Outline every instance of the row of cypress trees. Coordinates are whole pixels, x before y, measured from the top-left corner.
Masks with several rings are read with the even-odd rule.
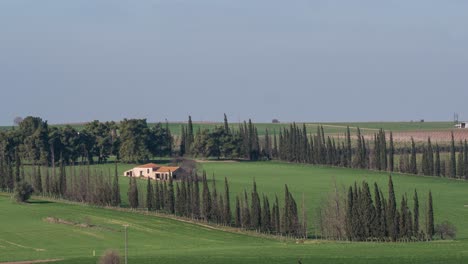
[[[171,179],[166,182],[157,182],[153,183],[148,178],[146,188],[146,202],[139,201],[140,197],[137,184],[135,178],[130,178],[128,194],[129,200],[129,205],[133,208],[143,207],[150,211],[156,211],[189,218],[196,220],[241,228],[271,234],[299,237],[307,237],[307,226],[304,205],[302,220],[300,219],[296,201],[285,184],[285,192],[284,205],[281,209],[277,195],[272,206],[267,196],[258,192],[255,180],[250,195],[246,190],[235,198],[235,209],[231,210],[231,205],[229,185],[227,178],[225,179],[223,192],[218,191],[214,177],[211,183],[211,187],[204,171],[201,179],[195,174],[175,183]]]
[[[62,162],[58,168],[54,167],[51,168],[39,166],[28,166],[27,172],[24,166],[17,167],[18,173],[17,178],[15,177],[6,184],[0,185],[0,190],[10,192],[16,186],[23,182],[31,183],[34,191],[35,195],[47,196],[102,206],[117,206],[121,205],[120,190],[118,179],[117,164],[115,164],[115,168],[113,176],[110,170],[101,170],[93,169],[89,166],[64,166]],[[11,166],[6,168],[0,163],[0,179],[6,179],[1,175],[9,175],[1,172],[12,170]]]
[[[304,123],[301,127],[293,123],[287,128],[281,129],[277,141],[275,131],[272,139],[267,130],[261,152],[272,158],[290,162],[317,164],[336,166],[379,170],[392,172],[397,171],[404,173],[419,174],[430,176],[441,176],[453,178],[468,179],[468,144],[466,140],[457,146],[452,132],[450,147],[442,148],[437,143],[434,147],[429,137],[427,143],[417,146],[413,138],[411,138],[410,146],[395,147],[392,131],[387,139],[386,131],[381,129],[373,135],[373,140],[366,140],[358,127],[354,143],[348,126],[344,140],[337,141],[334,137],[326,136],[322,126],[317,127],[316,135],[310,135]],[[443,158],[444,150],[448,150],[447,158]],[[419,159],[418,154],[421,154]]]
[[[434,235],[434,216],[432,195],[429,191],[425,215],[425,227],[421,229],[421,224],[418,193],[415,189],[413,199],[413,207],[411,211],[407,194],[405,194],[401,197],[400,206],[397,206],[397,200],[395,194],[393,182],[390,175],[388,186],[388,195],[386,199],[380,187],[374,182],[374,194],[372,195],[370,185],[364,180],[360,186],[356,183],[342,193],[335,196],[330,196],[331,202],[325,202],[326,206],[320,209],[319,229],[322,236],[331,239],[358,241],[412,241],[431,240]]]

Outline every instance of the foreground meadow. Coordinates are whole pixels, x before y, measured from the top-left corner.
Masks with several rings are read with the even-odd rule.
[[[226,232],[209,227],[156,216],[117,211],[103,208],[36,199],[27,204],[15,204],[6,194],[0,195],[0,262],[41,259],[63,259],[56,263],[95,263],[102,252],[110,248],[117,249],[123,254],[124,241],[123,224],[129,224],[129,263],[296,263],[300,259],[305,263],[468,263],[468,209],[463,205],[468,204],[468,183],[459,181],[436,178],[394,174],[394,180],[397,195],[410,194],[417,188],[420,194],[420,202],[425,203],[428,189],[433,191],[436,223],[446,219],[455,224],[458,230],[456,240],[410,243],[355,243],[309,240],[303,243],[251,236],[246,234]],[[310,233],[314,233],[314,209],[332,188],[335,181],[339,185],[346,185],[365,179],[370,182],[377,181],[386,191],[387,173],[271,162],[207,162],[200,165],[210,175],[215,174],[218,188],[223,188],[224,176],[229,178],[232,197],[246,189],[250,190],[254,177],[260,191],[272,197],[276,192],[282,200],[283,187],[286,182],[297,199],[304,193],[307,208]],[[126,193],[127,178],[121,177],[122,194]],[[61,219],[63,223],[57,223],[49,219]],[[122,172],[127,166],[118,167]]]

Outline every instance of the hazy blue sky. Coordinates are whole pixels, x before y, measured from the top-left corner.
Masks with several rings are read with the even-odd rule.
[[[427,0],[357,1],[309,0],[305,1],[207,0],[177,1],[65,0],[1,0],[0,5],[0,125],[10,125],[15,116],[39,115],[51,123],[90,121],[94,119],[109,120],[138,117],[153,121],[166,119],[170,121],[185,120],[190,113],[195,120],[221,120],[225,111],[233,122],[251,117],[255,121],[268,121],[272,119],[304,121],[361,121],[425,119],[430,120],[448,120],[458,111],[461,119],[468,120],[468,0],[431,1]]]

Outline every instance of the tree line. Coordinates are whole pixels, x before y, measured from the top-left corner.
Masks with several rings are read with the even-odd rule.
[[[366,140],[358,127],[354,140],[348,127],[345,133],[345,140],[338,141],[333,137],[325,135],[322,126],[317,127],[317,131],[314,135],[308,131],[304,123],[301,127],[294,123],[280,130],[277,142],[275,131],[272,140],[267,132],[263,143],[261,153],[266,153],[267,157],[290,162],[317,164],[353,168],[370,169],[382,171],[396,172],[463,179],[468,180],[468,144],[466,140],[456,144],[452,133],[449,147],[433,145],[430,138],[423,144],[418,147],[412,137],[409,146],[404,145],[397,148],[394,143],[392,131],[390,132],[387,143],[387,133],[381,129],[373,135],[373,140]]]
[[[140,200],[138,185],[135,178],[130,178],[128,193],[130,208],[144,208],[150,211],[155,211],[193,219],[200,221],[245,229],[270,234],[298,237],[307,237],[307,225],[305,214],[304,204],[302,205],[303,211],[302,220],[296,202],[285,184],[284,204],[281,208],[276,194],[272,206],[267,196],[258,192],[255,180],[253,184],[252,190],[249,194],[245,189],[243,193],[235,196],[235,207],[231,209],[231,200],[228,180],[225,178],[223,191],[219,191],[216,185],[216,181],[213,177],[210,184],[204,171],[201,178],[195,174],[174,183],[172,179],[166,182],[152,181],[148,178],[146,188],[146,200]]]
[[[427,208],[424,217],[425,227],[421,226],[420,208],[418,194],[415,190],[412,198],[413,202],[412,210],[409,206],[410,202],[406,192],[401,198],[399,208],[397,205],[393,182],[390,175],[388,186],[388,194],[386,199],[381,188],[374,182],[373,196],[369,184],[364,180],[360,186],[356,183],[347,190],[337,188],[331,193],[318,209],[317,225],[317,229],[322,237],[329,239],[356,241],[415,241],[432,240],[435,233],[434,222],[434,213],[432,195],[429,190],[428,199],[425,208]]]

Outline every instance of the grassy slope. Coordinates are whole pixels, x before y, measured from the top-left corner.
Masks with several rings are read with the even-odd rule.
[[[123,235],[121,227],[123,223],[130,223],[130,263],[221,263],[295,263],[298,258],[302,258],[304,263],[466,263],[468,259],[468,209],[462,206],[467,203],[468,183],[443,179],[395,175],[394,179],[398,196],[405,192],[411,192],[416,186],[420,192],[421,200],[425,200],[427,190],[432,189],[434,196],[437,221],[441,220],[443,214],[458,227],[458,240],[453,242],[412,243],[406,244],[344,243],[325,243],[295,244],[222,232],[162,218],[59,203],[35,203],[23,205],[14,204],[4,196],[0,196],[0,261],[28,259],[65,258],[64,263],[92,263],[97,259],[92,257],[93,249],[99,254],[107,248],[123,249]],[[276,192],[282,196],[283,184],[287,183],[298,199],[301,193],[305,192],[309,211],[309,223],[313,221],[313,209],[330,188],[333,175],[339,183],[349,184],[356,180],[366,179],[377,182],[386,187],[387,178],[385,173],[335,168],[318,167],[280,163],[254,162],[256,163],[206,163],[202,165],[210,174],[214,172],[217,176],[218,187],[223,187],[222,176],[228,176],[231,183],[231,197],[245,188],[249,189],[254,175],[260,191],[271,195]],[[41,220],[49,216],[80,222],[90,221],[101,228],[83,228],[47,223]],[[121,177],[122,193],[127,185],[126,178]],[[34,249],[46,249],[38,252]],[[118,169],[123,171],[125,166]]]
[[[339,186],[348,185],[365,180],[372,184],[376,181],[387,193],[388,173],[354,169],[324,167],[273,162],[255,162],[223,163],[211,162],[202,164],[208,175],[215,173],[219,187],[224,186],[223,179],[226,175],[229,179],[232,198],[236,194],[242,192],[244,188],[250,190],[254,177],[260,192],[264,192],[272,198],[276,192],[282,200],[283,196],[284,183],[288,183],[289,189],[294,193],[299,206],[303,192],[308,210],[309,228],[313,232],[314,209],[333,187],[333,179],[335,179]],[[393,177],[398,201],[403,194],[408,193],[411,208],[414,189],[418,190],[421,208],[426,201],[428,190],[433,192],[436,221],[447,219],[453,222],[459,229],[458,235],[460,239],[468,239],[468,209],[463,206],[468,203],[468,182],[440,178],[394,174]]]

